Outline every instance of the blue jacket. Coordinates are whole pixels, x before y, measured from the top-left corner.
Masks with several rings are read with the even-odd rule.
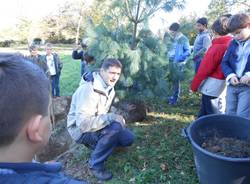
[[[78,52],[77,50],[73,50],[72,54],[72,58],[75,59],[81,59],[81,76],[85,73],[87,69],[86,68],[88,67],[86,61],[84,59],[84,53],[85,55],[84,51],[82,51]]]
[[[198,34],[194,42],[193,49],[193,59],[195,62],[200,61],[201,61],[205,53],[211,45],[211,39],[208,31],[206,30],[207,31],[202,31],[202,32]]]
[[[223,58],[221,66],[222,66],[222,70],[226,78],[229,74],[235,73],[236,71],[236,63],[239,62],[237,58],[237,49],[239,45],[237,41],[236,40],[232,40]],[[250,72],[250,53],[247,60],[247,63],[243,72],[243,76],[246,72]]]
[[[40,184],[86,184],[85,182],[77,180],[75,180],[71,178],[66,176],[60,172],[61,168],[62,168],[60,163],[47,164],[35,163],[0,163],[0,183],[3,184],[35,184],[33,183]]]
[[[182,33],[178,38],[175,39],[171,47],[171,49],[169,53],[174,52],[174,55],[172,56],[170,56],[171,54],[169,56],[169,60],[173,62],[183,62],[190,54],[190,48],[189,41],[186,36],[185,37]]]

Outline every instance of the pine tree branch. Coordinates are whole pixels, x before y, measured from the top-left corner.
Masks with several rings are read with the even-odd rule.
[[[129,19],[130,20],[133,22],[135,21],[133,17],[132,12],[129,6],[129,2],[128,1],[130,0],[125,0],[126,7],[126,11]]]

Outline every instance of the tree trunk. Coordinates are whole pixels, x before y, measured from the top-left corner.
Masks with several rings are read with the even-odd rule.
[[[79,36],[80,32],[80,28],[83,17],[83,15],[81,14],[79,19],[78,22],[76,35],[75,39],[75,43],[78,44]]]
[[[83,16],[84,12],[83,14],[84,8],[84,1],[81,5],[81,8],[79,13],[80,15],[77,26],[77,30],[75,39],[75,43],[78,44],[80,31],[81,23],[83,19]]]
[[[137,39],[136,41],[137,37],[137,29],[138,23],[136,22],[135,21],[134,26],[132,38],[131,49],[134,50],[136,48],[137,44]]]
[[[134,50],[136,49],[137,45],[137,29],[139,21],[138,22],[139,17],[139,13],[140,9],[141,0],[139,0],[137,6],[136,15],[134,21],[134,26],[132,38],[131,49]]]

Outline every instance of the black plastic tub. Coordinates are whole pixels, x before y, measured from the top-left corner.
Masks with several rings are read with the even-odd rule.
[[[222,115],[209,115],[200,118],[193,122],[186,130],[186,135],[190,142],[192,146],[196,168],[198,177],[201,184],[250,184],[250,158],[236,158],[228,157],[213,153],[206,150],[201,147],[202,143],[207,139],[215,136],[228,137],[236,138],[244,140],[250,140],[250,120],[236,116]]]

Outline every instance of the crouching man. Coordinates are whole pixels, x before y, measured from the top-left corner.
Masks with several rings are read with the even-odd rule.
[[[89,167],[93,175],[100,180],[108,180],[112,178],[112,173],[104,169],[104,163],[111,154],[114,148],[121,146],[130,146],[133,142],[135,137],[133,133],[125,127],[125,121],[122,116],[112,113],[108,113],[115,94],[114,87],[119,78],[121,73],[122,65],[119,60],[113,59],[106,59],[102,64],[100,72],[93,74],[94,81],[82,82],[73,95],[70,109],[67,120],[67,127],[70,134],[76,143],[83,144],[93,150],[89,160]]]

